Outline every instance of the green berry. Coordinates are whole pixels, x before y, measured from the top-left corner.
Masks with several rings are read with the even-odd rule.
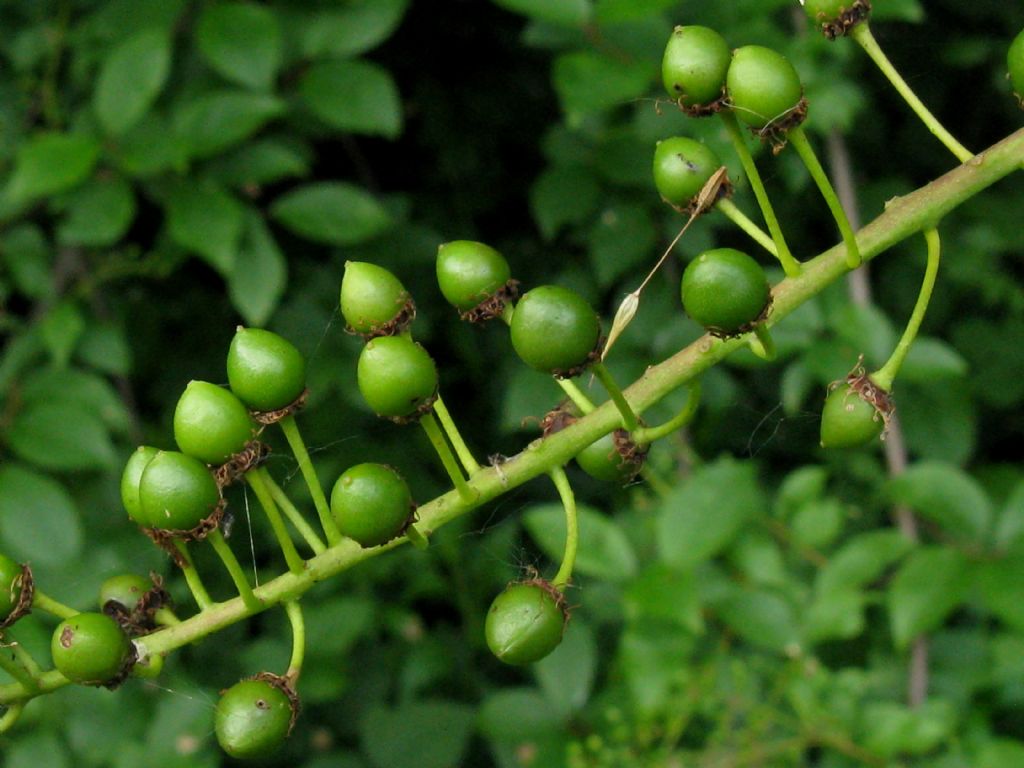
[[[207,466],[192,456],[172,451],[159,451],[148,464],[142,474],[139,487],[142,516],[148,526],[160,529],[181,531],[192,529],[213,512],[220,499],[217,484]]]
[[[512,583],[494,599],[487,614],[485,624],[485,636],[488,647],[499,660],[512,665],[521,665],[533,663],[549,655],[561,642],[567,617],[561,597],[548,585],[536,582]]]
[[[122,574],[106,579],[100,587],[99,608],[103,611],[109,603],[114,603],[130,613],[136,608],[142,596],[152,588],[153,584],[151,580],[135,574]]]
[[[162,671],[164,664],[164,657],[159,654],[152,654],[140,659],[139,657],[133,665],[131,671],[131,676],[141,679],[154,679],[158,677]]]
[[[1014,39],[1008,51],[1007,60],[1007,64],[1009,76],[1013,90],[1021,101],[1022,106],[1024,106],[1024,29]]]
[[[633,479],[642,466],[642,454],[637,454],[637,460],[628,460],[619,453],[614,432],[606,434],[590,445],[585,448],[575,457],[577,463],[587,474],[596,479],[607,482],[625,483]]]
[[[820,435],[821,446],[827,448],[845,448],[861,446],[879,437],[884,429],[884,420],[873,404],[865,400],[845,382],[834,389],[828,395],[823,408]]]
[[[132,652],[131,642],[117,622],[105,614],[94,612],[78,614],[61,622],[54,631],[51,642],[51,653],[55,668],[73,682],[90,685],[103,685],[115,679],[123,669]]]
[[[278,748],[287,737],[293,716],[292,705],[287,695],[277,687],[263,680],[242,680],[223,692],[216,706],[214,717],[214,728],[219,745],[230,756],[241,759],[260,757]]]
[[[403,316],[411,303],[410,295],[395,275],[388,270],[372,263],[348,261],[346,265],[340,292],[340,305],[343,316],[349,328],[355,332],[365,335],[389,335],[401,330]]]
[[[139,485],[143,471],[153,457],[157,455],[159,449],[149,446],[140,446],[129,458],[123,471],[120,483],[120,492],[123,505],[130,518],[139,525],[148,526],[152,523],[144,517],[139,496]]]
[[[364,548],[383,544],[399,536],[410,522],[413,506],[410,491],[404,479],[390,466],[372,463],[363,463],[354,466],[345,471],[336,482],[331,493],[331,509],[342,534],[357,541]]]
[[[684,207],[688,205],[696,198],[710,178],[723,164],[714,151],[698,141],[684,137],[673,137],[658,142],[654,151],[653,172],[655,185],[662,199],[673,206]]]
[[[537,370],[558,375],[575,375],[587,364],[598,343],[600,332],[600,325],[597,315],[584,298],[570,289],[552,285],[536,287],[524,295],[515,308],[510,327],[512,345],[519,357],[528,365]]]
[[[869,0],[801,0],[806,14],[827,38],[832,39],[846,34],[854,26],[868,19],[871,9]]]
[[[483,243],[466,240],[455,240],[439,246],[436,263],[436,271],[439,288],[446,300],[461,312],[469,311],[488,299],[508,283],[511,277],[511,271],[507,261],[497,250]]]
[[[434,398],[438,385],[438,374],[433,360],[423,347],[404,336],[392,336],[375,338],[366,344],[361,353],[357,365],[357,384],[365,401],[376,414],[389,418],[404,418],[412,416]]]
[[[0,554],[0,621],[6,619],[18,604],[21,594],[21,580],[23,573],[22,566],[7,556]]]
[[[290,342],[277,334],[266,330],[239,327],[231,343],[227,357],[227,376],[232,391],[248,407],[257,411],[271,411],[283,408],[293,403],[304,391],[306,384],[306,363],[298,349]]]
[[[702,252],[684,271],[681,289],[683,306],[688,315],[707,329],[726,334],[741,332],[761,316],[770,300],[770,288],[762,267],[748,255],[732,248],[720,248]]]
[[[731,58],[731,52],[724,38],[716,31],[705,26],[676,26],[663,53],[662,74],[664,86],[669,95],[686,107],[705,106],[720,98]]]
[[[256,426],[244,404],[235,394],[224,388],[204,381],[190,381],[177,404],[173,420],[175,440],[181,451],[209,464],[221,464],[244,449],[247,443],[254,438]]]
[[[788,116],[801,100],[803,91],[799,76],[790,62],[782,55],[766,47],[752,45],[739,48],[734,52],[727,76],[727,87],[730,103],[737,116],[751,127],[759,129],[777,123]]]

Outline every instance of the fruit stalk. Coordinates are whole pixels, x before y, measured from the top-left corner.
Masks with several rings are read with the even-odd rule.
[[[322,553],[326,547],[319,537],[284,491],[268,472],[263,475],[263,479],[273,499],[288,520],[295,528],[315,555]]]
[[[224,565],[236,587],[242,600],[250,610],[259,610],[261,604],[254,594],[242,567],[227,543],[219,528],[214,528],[207,537],[218,556]]]
[[[304,567],[304,561],[298,553],[281,516],[267,482],[269,476],[265,469],[258,467],[249,471],[245,476],[248,483],[254,492],[269,521],[280,546],[290,571],[294,573],[301,573]]]
[[[419,422],[442,462],[460,497],[464,500],[468,501],[473,499],[475,495],[468,485],[462,474],[461,470],[432,413],[426,413],[420,418]]]
[[[552,586],[560,591],[564,591],[570,582],[575,563],[579,540],[578,519],[575,497],[563,467],[557,466],[550,470],[549,474],[558,492],[565,511],[566,523],[566,542],[562,562],[558,571],[552,580]]]
[[[306,483],[320,519],[321,524],[329,545],[333,546],[341,540],[341,535],[330,512],[330,508],[297,425],[293,416],[288,416],[278,422],[284,434],[291,450],[297,461],[301,473]]]
[[[186,543],[180,540],[175,540],[174,545],[180,556],[183,563],[181,570],[187,585],[201,612],[209,608],[213,603],[195,567]]]

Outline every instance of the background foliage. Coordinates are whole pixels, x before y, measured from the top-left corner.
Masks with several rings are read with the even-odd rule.
[[[267,326],[292,339],[311,359],[312,400],[301,421],[325,485],[357,460],[396,464],[422,501],[447,487],[424,439],[369,415],[354,387],[358,341],[344,334],[335,303],[345,260],[370,260],[395,270],[419,302],[416,334],[438,358],[445,393],[477,454],[513,454],[536,435],[536,419],[559,400],[557,388],[516,361],[500,328],[467,329],[441,299],[432,276],[436,245],[454,238],[483,239],[503,251],[526,286],[555,281],[578,288],[608,316],[682,222],[658,200],[649,176],[654,141],[682,131],[733,157],[716,123],[688,121],[663,101],[657,71],[674,23],[714,25],[733,44],[770,44],[789,54],[805,80],[815,142],[850,155],[862,218],[954,165],[848,41],[831,44],[811,33],[791,0],[506,0],[415,4],[405,0],[299,0],[252,3],[169,0],[0,1],[0,334],[0,549],[32,564],[42,588],[83,609],[94,604],[101,580],[122,571],[170,573],[169,563],[128,524],[117,497],[119,471],[134,444],[171,445],[170,412],[188,379],[225,380],[223,357],[236,324]],[[301,719],[290,744],[267,765],[357,768],[476,766],[913,766],[992,768],[1024,764],[1024,474],[1022,470],[1024,295],[1021,284],[1023,185],[1014,177],[958,209],[942,227],[946,255],[936,297],[896,391],[911,467],[895,478],[879,450],[827,456],[817,448],[818,411],[828,382],[846,373],[861,352],[872,365],[885,359],[917,295],[924,244],[910,241],[871,265],[874,303],[858,306],[838,284],[778,326],[780,361],[769,366],[741,354],[704,376],[704,404],[688,434],[656,445],[649,462],[663,482],[610,490],[575,471],[583,536],[573,599],[578,605],[562,648],[531,670],[503,668],[482,645],[482,618],[493,595],[530,565],[549,571],[560,554],[561,518],[550,487],[534,483],[442,530],[426,553],[404,548],[317,587],[304,599],[311,631]],[[157,682],[133,681],[117,692],[70,688],[33,702],[18,727],[0,740],[3,767],[227,765],[210,732],[215,693],[240,677],[287,662],[287,629],[278,611],[176,653]],[[1022,123],[1004,78],[1005,48],[1024,24],[1021,7],[996,0],[878,0],[874,33],[922,97],[968,147],[985,148]],[[711,244],[747,246],[723,218],[708,216],[694,227],[609,362],[623,381],[699,336],[679,310],[675,284],[685,260]],[[792,153],[760,162],[795,254],[809,256],[834,242],[833,226]],[[283,569],[264,527],[236,498],[235,550],[267,579]],[[927,636],[927,697],[913,708],[906,693],[911,647]],[[11,634],[45,658],[51,624],[32,616]],[[892,525],[897,504],[918,516],[921,536],[913,542]],[[297,470],[282,447],[268,466],[287,483]],[[219,595],[216,564],[201,561]],[[172,576],[183,611],[190,601]]]

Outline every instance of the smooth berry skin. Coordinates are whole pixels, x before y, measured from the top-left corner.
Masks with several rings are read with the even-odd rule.
[[[349,328],[360,334],[373,334],[397,318],[411,297],[399,279],[389,270],[372,263],[347,261],[340,291],[340,309]]]
[[[438,387],[438,374],[433,360],[423,347],[404,336],[392,336],[373,339],[364,346],[357,363],[357,383],[364,400],[375,413],[385,418],[404,418],[412,415],[434,396]]]
[[[161,674],[164,664],[164,657],[159,654],[153,654],[138,660],[133,665],[131,671],[132,677],[149,680],[157,678]]]
[[[850,448],[862,446],[878,438],[881,434],[884,427],[884,420],[873,405],[865,400],[845,383],[832,390],[827,396],[822,413],[820,436],[821,446],[825,448]]]
[[[485,636],[488,647],[499,660],[510,665],[522,665],[534,663],[547,656],[561,643],[566,617],[562,607],[546,586],[535,583],[512,583],[494,599],[488,611],[485,622]]]
[[[600,324],[597,315],[585,299],[576,292],[560,286],[547,285],[535,288],[524,295],[517,304],[512,317],[510,328],[512,345],[518,356],[530,367],[543,372],[556,374],[578,368],[586,363],[597,345],[600,334]]]
[[[213,512],[220,499],[219,491],[215,480],[207,466],[197,459],[182,453],[170,451],[160,451],[149,463],[142,474],[139,487],[142,514],[147,526],[163,530],[183,531],[192,529]]]
[[[131,651],[131,641],[115,620],[104,614],[96,612],[88,612],[78,614],[61,622],[53,633],[51,643],[51,653],[55,668],[73,682],[88,685],[102,685],[114,679],[121,671]]]
[[[5,555],[0,554],[0,621],[6,619],[18,603],[21,593],[21,584],[20,580],[23,572],[20,564]]]
[[[121,574],[107,579],[101,584],[99,599],[99,606],[102,611],[111,602],[116,603],[129,613],[135,609],[143,595],[152,588],[153,584],[151,580],[135,574]]]
[[[728,334],[737,332],[758,319],[767,305],[770,297],[770,287],[762,267],[745,253],[732,248],[719,248],[703,252],[684,271],[681,288],[683,306],[687,314],[706,329]]]
[[[181,451],[211,465],[221,464],[237,453],[242,451],[255,434],[256,426],[245,405],[235,394],[224,388],[208,382],[191,381],[179,399],[175,411],[173,421],[175,440]]]
[[[785,117],[801,100],[803,91],[799,76],[792,64],[782,55],[771,49],[761,46],[752,45],[739,48],[734,52],[727,76],[727,90],[730,102],[736,115],[749,126],[760,129]]]
[[[684,207],[690,204],[699,194],[707,182],[723,164],[715,152],[702,143],[686,137],[672,137],[658,142],[655,149],[653,163],[653,177],[658,192],[664,201],[676,207]]]
[[[306,384],[306,362],[302,355],[291,342],[277,334],[266,330],[239,327],[230,345],[227,357],[227,375],[231,391],[249,408],[256,411],[274,411],[291,405],[304,391]]]
[[[160,450],[151,446],[140,446],[130,456],[123,471],[120,483],[120,492],[123,505],[128,514],[129,518],[139,525],[150,526],[150,521],[144,515],[139,494],[139,487],[143,471],[152,459]]]
[[[694,25],[675,27],[664,52],[662,66],[662,80],[667,93],[685,107],[706,105],[720,98],[731,58],[731,51],[725,39],[716,31],[707,27]]]
[[[593,443],[585,448],[575,457],[577,463],[584,472],[596,479],[604,482],[625,483],[632,479],[638,470],[638,465],[623,460],[615,445],[612,432],[603,436]]]
[[[466,240],[455,240],[439,246],[436,262],[436,273],[439,287],[446,300],[461,312],[469,311],[491,297],[511,279],[511,271],[508,263],[501,253],[484,243]]]
[[[291,703],[285,693],[268,682],[260,680],[242,680],[223,692],[215,708],[214,727],[219,746],[229,755],[239,759],[255,758],[273,751],[281,745],[287,737],[292,717]]]
[[[1009,76],[1012,88],[1021,101],[1021,105],[1024,106],[1024,29],[1014,39],[1008,51],[1007,58],[1007,64]]]
[[[363,463],[349,468],[336,481],[331,494],[331,509],[342,534],[356,541],[364,548],[381,545],[399,536],[409,523],[413,508],[411,494],[405,480],[390,466],[372,463]]]
[[[829,23],[836,22],[844,11],[852,4],[852,0],[803,0],[803,7],[806,14],[812,22],[824,23],[829,22]]]

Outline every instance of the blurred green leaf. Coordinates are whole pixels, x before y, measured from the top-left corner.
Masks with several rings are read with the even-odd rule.
[[[272,234],[260,215],[252,210],[245,215],[245,229],[228,283],[232,303],[242,316],[247,325],[261,327],[265,325],[280,301],[287,284],[287,263]]]
[[[984,562],[977,567],[976,583],[983,602],[994,614],[1007,624],[1019,631],[1024,630],[1024,581],[1021,576],[1024,572],[1024,555],[1015,555]]]
[[[51,307],[41,321],[39,326],[40,336],[50,355],[51,360],[56,367],[63,367],[67,364],[86,326],[86,321],[80,309],[74,301],[64,300]]]
[[[75,358],[102,372],[115,375],[128,375],[132,369],[132,354],[123,328],[117,325],[93,322],[87,325],[75,350]]]
[[[892,757],[900,754],[921,755],[936,749],[943,741],[952,737],[956,724],[956,712],[948,701],[937,699],[927,701],[916,710],[894,702],[877,702],[868,704],[864,711],[862,728],[864,744],[871,751],[887,757]]]
[[[137,123],[150,108],[163,88],[171,68],[171,42],[167,30],[149,28],[135,33],[118,44],[106,57],[99,72],[93,99],[93,107],[100,122],[108,134],[121,135]]]
[[[555,711],[541,692],[533,688],[504,688],[491,693],[482,701],[477,718],[477,728],[488,739],[494,741],[506,741],[517,743],[535,738],[539,735],[555,732],[561,727]]]
[[[361,743],[364,751],[377,768],[448,768],[459,764],[468,744],[474,721],[473,710],[467,705],[441,700],[408,703],[392,709],[376,707],[369,711],[360,726]]]
[[[567,165],[548,167],[533,183],[530,190],[530,207],[535,221],[545,239],[551,240],[565,225],[583,223],[595,209],[600,199],[601,189],[589,168],[585,166]]]
[[[19,204],[75,187],[86,179],[92,171],[99,156],[100,147],[94,138],[79,134],[50,132],[37,134],[19,147],[13,171],[5,191],[6,196],[12,203]]]
[[[646,19],[656,15],[677,5],[677,0],[597,0],[595,16],[597,21],[602,24],[615,24]],[[668,33],[666,33],[666,41],[668,38]]]
[[[895,645],[904,650],[918,635],[935,630],[962,601],[968,589],[969,563],[965,555],[954,549],[942,547],[926,547],[912,552],[903,563],[893,578],[887,594],[891,628]]]
[[[671,622],[694,634],[704,632],[704,622],[696,578],[694,572],[675,570],[654,562],[642,570],[637,578],[629,583],[625,596],[625,609],[627,620],[653,619]]]
[[[951,346],[940,340],[927,337],[918,337],[911,348],[900,371],[900,380],[908,382],[927,382],[966,376],[968,370],[968,364],[964,357]]]
[[[20,562],[30,562],[37,565],[56,566],[79,555],[83,542],[83,532],[74,502],[63,485],[49,477],[17,464],[8,463],[0,468],[0,535],[4,541],[7,554]]]
[[[271,89],[281,63],[282,55],[281,30],[272,10],[256,4],[237,2],[226,2],[204,7],[197,22],[196,39],[200,53],[214,70],[227,79],[253,89]]]
[[[258,140],[246,143],[230,154],[216,158],[211,165],[210,174],[223,184],[242,188],[249,192],[254,185],[268,184],[291,178],[308,176],[310,171],[311,152],[300,142],[290,142],[283,137]]]
[[[645,62],[633,62],[627,63],[587,51],[565,53],[556,58],[553,69],[553,85],[570,123],[578,122],[586,114],[626,105],[644,94],[654,76]]]
[[[578,505],[579,546],[575,567],[575,573],[616,582],[624,581],[634,574],[637,566],[636,557],[627,538],[615,521],[607,518],[590,506]],[[549,558],[556,562],[560,561],[564,551],[566,531],[564,510],[559,503],[535,505],[522,516],[523,525]]]
[[[184,172],[186,168],[190,147],[186,139],[178,136],[162,116],[150,113],[124,134],[113,149],[113,159],[118,168],[130,177],[147,178],[172,169]]]
[[[364,190],[346,182],[324,182],[298,187],[275,200],[271,207],[272,216],[295,233],[316,241],[336,245],[353,245],[369,239],[385,231],[392,222],[391,217],[379,202]]]
[[[900,559],[914,547],[913,542],[896,530],[878,530],[860,534],[850,539],[833,555],[817,576],[816,590],[823,594],[866,586],[880,577],[888,567]]]
[[[117,457],[106,426],[92,410],[78,403],[59,401],[54,402],[44,401],[29,405],[17,414],[6,431],[6,441],[13,452],[21,458],[40,467],[55,470],[110,470],[116,465]]]
[[[590,0],[493,0],[494,3],[510,11],[524,15],[534,20],[562,26],[575,27],[581,27],[589,18],[592,10]]]
[[[589,700],[595,681],[598,659],[595,638],[588,624],[581,617],[568,623],[561,644],[548,656],[536,663],[533,667],[539,684],[548,702],[560,719],[565,720],[583,708]]]
[[[784,520],[791,518],[795,513],[807,504],[820,498],[824,492],[828,479],[828,471],[822,466],[806,465],[798,468],[789,473],[782,481],[779,487],[775,501],[773,511],[776,516]]]
[[[780,595],[772,591],[736,588],[724,597],[715,601],[713,607],[723,621],[734,631],[751,645],[779,652],[788,652],[799,644],[799,633],[796,615],[792,605]]]
[[[337,56],[341,57],[357,55],[373,48],[391,36],[401,20],[409,4],[409,0],[350,0],[342,6],[320,9],[293,24],[294,32],[298,37],[298,46],[303,58],[315,58],[327,56]]]
[[[1004,768],[1015,765],[1024,765],[1024,742],[1005,739],[1000,739],[983,745],[973,768]]]
[[[906,505],[924,517],[942,526],[946,533],[974,542],[982,542],[987,538],[992,522],[992,511],[990,502],[980,484],[957,467],[940,462],[918,462],[903,473],[891,479],[887,487],[887,495],[893,503]]]
[[[791,580],[787,571],[782,552],[772,537],[755,530],[750,530],[740,536],[728,552],[729,562],[735,567],[753,584],[772,587],[782,586]]]
[[[837,588],[823,593],[819,592],[805,613],[803,633],[808,643],[813,645],[827,640],[840,639],[851,639],[861,634],[865,628],[864,609],[865,599],[863,593],[855,588]]]
[[[896,342],[896,334],[891,320],[875,304],[861,305],[847,303],[829,317],[830,324],[837,336],[864,356],[864,365],[870,370],[883,364],[888,358]],[[857,360],[851,360],[849,364],[850,369]]]
[[[1019,541],[1024,533],[1024,481],[1017,484],[998,515],[993,538],[994,545],[999,548],[1007,548]]]
[[[234,197],[212,183],[177,184],[168,196],[166,211],[168,231],[172,239],[181,246],[199,255],[220,273],[226,276],[231,275],[235,268],[244,228],[244,209]]]
[[[90,180],[72,192],[65,201],[64,218],[57,230],[57,240],[61,245],[83,246],[109,246],[120,240],[131,225],[136,213],[136,203],[132,187],[120,177],[107,177]]]
[[[48,768],[69,768],[72,764],[71,759],[65,746],[53,731],[46,729],[29,733],[15,743],[9,750],[5,750],[5,768],[37,768],[42,765]]]
[[[502,395],[501,429],[505,432],[513,434],[525,430],[536,430],[540,419],[548,410],[556,405],[558,401],[550,376],[520,365],[513,366],[505,380]]]
[[[176,132],[185,143],[190,154],[199,158],[209,157],[237,144],[254,134],[269,121],[283,114],[286,110],[285,102],[272,95],[237,91],[217,91],[204,94],[180,105],[175,113],[174,122]]]
[[[657,255],[655,250],[656,234],[652,221],[643,206],[627,203],[610,205],[601,210],[588,234],[591,264],[601,285],[609,285],[623,276],[628,276],[628,280],[639,284],[656,261]]]
[[[808,502],[794,515],[791,524],[791,534],[795,543],[812,548],[824,548],[834,542],[841,532],[846,518],[846,511],[842,503],[834,497]]]
[[[48,296],[53,288],[50,270],[52,259],[51,249],[41,229],[33,223],[22,223],[8,229],[0,235],[0,254],[17,290],[27,297],[36,299]]]
[[[124,768],[151,761],[162,768],[214,768],[221,763],[221,758],[211,750],[203,748],[212,729],[213,713],[210,703],[216,697],[214,692],[193,689],[186,695],[169,695],[159,697],[148,725],[142,759],[137,762],[128,761]],[[235,681],[223,681],[228,684]]]
[[[130,416],[122,397],[108,381],[100,376],[75,367],[50,367],[35,369],[25,377],[21,385],[22,404],[26,407],[51,403],[72,404],[97,417],[110,429],[124,434],[129,428]]]
[[[320,62],[307,69],[299,83],[299,92],[311,111],[328,125],[341,131],[394,138],[402,132],[402,110],[399,92],[391,76],[387,70],[371,62],[357,60]]]
[[[676,626],[654,621],[631,622],[623,632],[618,648],[617,667],[621,668],[632,706],[639,715],[651,716],[662,711],[671,702],[674,709],[687,698],[680,695],[692,673],[691,656],[694,649],[694,640],[680,634]]]

